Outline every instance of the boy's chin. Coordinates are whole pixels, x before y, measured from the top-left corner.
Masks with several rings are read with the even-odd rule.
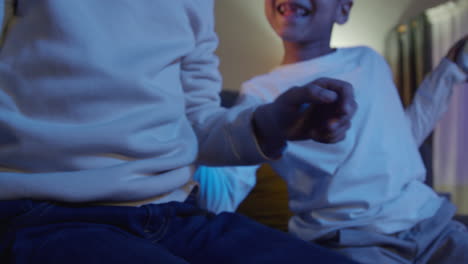
[[[297,43],[303,42],[303,38],[304,38],[302,35],[295,32],[281,32],[283,33],[277,35],[283,40],[283,41]]]

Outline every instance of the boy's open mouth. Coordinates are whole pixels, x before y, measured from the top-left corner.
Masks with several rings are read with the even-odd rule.
[[[288,16],[303,17],[308,16],[311,12],[311,10],[304,6],[300,4],[292,2],[285,2],[277,5],[276,8],[279,13],[284,16]]]

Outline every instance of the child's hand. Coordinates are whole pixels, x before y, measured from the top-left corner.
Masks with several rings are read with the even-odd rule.
[[[467,55],[463,53],[466,48],[466,45],[468,45],[468,35],[467,35],[461,39],[454,44],[450,49],[448,52],[446,58],[456,63],[461,69],[465,71],[466,74],[468,74],[468,62],[466,58],[464,59],[460,58]]]
[[[288,140],[306,140],[311,139],[323,143],[336,143],[344,139],[348,130],[351,125],[351,119],[357,109],[357,105],[354,99],[354,95],[352,85],[346,82],[334,79],[322,78],[301,87],[295,87],[290,89],[281,95],[272,103],[260,106],[254,114],[254,125],[256,136],[263,151],[270,157],[279,157],[287,143]]]

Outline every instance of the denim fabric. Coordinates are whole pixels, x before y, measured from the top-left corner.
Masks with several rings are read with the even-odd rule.
[[[180,203],[171,203],[138,207],[94,206],[63,204],[25,200],[16,201],[0,201],[0,263],[11,263],[24,264],[29,263],[67,264],[83,263],[90,264],[114,263],[161,263],[165,264],[180,263],[240,263],[244,264],[253,263],[354,263],[329,250],[295,238],[285,233],[262,226],[240,215],[229,213],[214,215],[195,206],[190,202]]]

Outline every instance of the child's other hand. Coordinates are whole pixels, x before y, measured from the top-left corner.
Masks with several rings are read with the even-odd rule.
[[[286,145],[287,140],[306,140],[311,139],[323,143],[336,143],[345,139],[346,133],[351,126],[351,119],[354,115],[357,109],[357,105],[354,99],[353,87],[349,83],[339,80],[327,78],[322,78],[300,87],[293,87],[281,95],[272,103],[260,106],[254,114],[254,125],[257,137],[260,145],[267,155],[272,154],[271,157],[280,155],[279,150]]]
[[[466,49],[466,45],[468,45],[468,35],[465,35],[463,38],[458,41],[451,47],[446,56],[446,58],[457,64],[461,69],[465,71],[466,74],[468,74],[468,62],[466,58],[465,59],[461,59],[462,56],[466,56],[467,55],[462,53],[464,53],[464,49]]]

